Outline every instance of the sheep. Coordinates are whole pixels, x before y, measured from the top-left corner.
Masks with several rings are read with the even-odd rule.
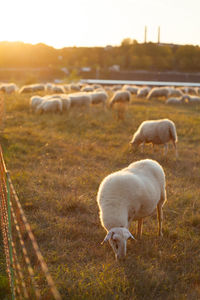
[[[168,145],[167,143],[171,140],[175,149],[176,157],[178,156],[176,144],[178,140],[177,136],[176,129],[174,122],[168,119],[162,119],[158,120],[149,120],[142,122],[142,123],[134,134],[132,139],[130,143],[133,147],[142,144],[142,150],[144,150],[144,144],[147,143],[152,143],[154,148],[155,143],[156,144],[164,144],[164,155],[166,155],[168,150]]]
[[[154,87],[156,88],[152,88],[149,92],[147,96],[147,99],[150,100],[151,98],[158,97],[168,97],[170,93],[170,89],[167,87]]]
[[[181,97],[172,97],[167,99],[165,103],[168,104],[176,104],[174,105],[179,104],[177,105],[181,104],[188,103],[187,98],[187,96],[183,96]]]
[[[43,113],[52,112],[58,112],[62,113],[63,105],[62,100],[59,98],[55,98],[51,99],[47,99],[41,102],[36,108],[36,113],[41,113],[45,112]]]
[[[194,88],[196,87],[188,87],[184,86],[186,87],[180,87],[180,89],[183,93],[188,94],[188,93],[194,95],[198,94],[197,93],[196,89]]]
[[[118,90],[120,91],[116,91],[113,95],[111,99],[110,98],[109,106],[112,108],[115,103],[129,103],[131,99],[131,95],[129,91],[123,90]]]
[[[183,96],[184,93],[178,88],[170,87],[169,88],[169,94],[172,98],[172,96],[177,97],[175,96],[179,97],[177,96]]]
[[[70,99],[71,103],[71,107],[75,107],[75,106],[77,107],[82,106],[89,107],[91,103],[91,98],[90,94],[89,94],[85,92],[78,92],[80,93],[76,93],[68,94],[68,98]]]
[[[145,98],[148,94],[151,89],[150,87],[141,87],[143,88],[138,88],[137,93],[136,97],[137,96],[139,98]]]
[[[39,105],[43,102],[41,101],[44,101],[44,97],[43,97],[36,95],[37,96],[32,96],[30,99],[30,107],[31,111],[35,111],[38,105]]]
[[[24,93],[28,93],[40,91],[44,91],[45,89],[45,85],[43,84],[32,84],[28,85],[25,85],[20,88],[19,92],[20,94]]]
[[[200,104],[200,97],[198,96],[185,95],[185,96],[188,100],[188,103],[191,104]]]
[[[75,91],[80,91],[81,87],[81,85],[77,83],[78,84],[73,83],[68,86],[70,86],[70,90]]]
[[[94,91],[94,87],[89,85],[85,85],[87,86],[83,86],[81,89],[82,92],[93,92]]]
[[[108,98],[108,94],[104,91],[95,91],[90,93],[91,99],[91,103],[93,104],[97,104],[102,103],[103,107],[107,106],[106,105],[107,100]]]
[[[152,215],[157,208],[157,213],[159,228],[158,232],[159,236],[162,236],[163,206],[166,200],[165,175],[163,168],[158,162],[150,159],[146,159],[131,163],[128,167],[109,175],[104,178],[99,187],[97,195],[97,200],[101,224],[107,232],[107,234],[102,243],[109,241],[110,244],[115,254],[116,259],[123,259],[126,255],[126,246],[128,237],[135,239],[129,230],[131,221],[138,221],[137,237],[141,239],[142,231],[143,218]]]
[[[139,88],[136,86],[125,85],[121,88],[124,90],[128,91],[132,94],[135,95],[137,94]]]
[[[6,94],[10,94],[17,91],[18,89],[17,85],[14,83],[2,83],[0,86],[0,91],[2,91],[6,93]]]

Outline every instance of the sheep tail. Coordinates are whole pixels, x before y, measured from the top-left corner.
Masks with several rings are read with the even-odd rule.
[[[176,141],[177,143],[178,139],[175,126],[173,125],[175,124],[170,124],[169,131],[171,138],[175,143]]]

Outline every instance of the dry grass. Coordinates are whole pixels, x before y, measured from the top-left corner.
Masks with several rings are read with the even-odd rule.
[[[89,112],[74,109],[69,114],[57,115],[35,115],[29,113],[29,96],[11,96],[6,96],[6,113],[5,128],[0,140],[4,150],[5,159],[17,192],[41,249],[63,299],[154,299],[184,299],[195,300],[200,298],[200,282],[199,278],[200,260],[200,201],[199,197],[200,165],[200,108],[187,106],[177,107],[167,106],[161,101],[150,101],[132,99],[132,103],[121,120],[114,117],[111,111],[105,111],[100,107],[95,107]],[[164,236],[161,241],[157,236],[157,222],[155,216],[147,218],[144,223],[143,237],[141,241],[128,241],[127,260],[122,264],[116,263],[111,248],[107,245],[101,246],[105,233],[99,222],[98,210],[96,202],[96,193],[101,180],[110,173],[126,166],[130,163],[143,158],[156,159],[164,168],[166,175],[168,200],[164,208]],[[177,124],[179,157],[177,161],[171,146],[166,160],[163,156],[163,148],[158,146],[153,154],[151,146],[147,146],[143,155],[139,150],[132,152],[128,143],[140,123],[147,119],[157,119],[166,117],[171,119]],[[135,234],[135,223],[130,230]]]

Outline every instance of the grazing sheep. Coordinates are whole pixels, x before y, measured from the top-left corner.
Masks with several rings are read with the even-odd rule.
[[[175,97],[183,96],[184,93],[178,88],[170,87],[169,88],[169,94],[171,98],[172,96]]]
[[[81,87],[81,85],[77,83],[78,84],[73,83],[68,86],[70,86],[70,90],[75,91],[80,91]]]
[[[111,91],[116,92],[114,91],[118,91],[122,89],[122,85],[115,85],[111,87],[109,87]]]
[[[175,149],[176,154],[176,158],[178,154],[177,151],[176,143],[178,139],[177,138],[176,128],[174,122],[168,119],[162,119],[158,120],[149,120],[145,121],[142,123],[134,134],[132,139],[130,143],[133,147],[142,144],[143,151],[144,149],[144,144],[147,143],[152,143],[153,145],[158,144],[164,144],[164,155],[166,155],[168,150],[168,145],[167,143],[171,140]]]
[[[93,104],[97,104],[102,103],[103,107],[107,106],[106,105],[107,100],[108,98],[108,94],[104,91],[95,91],[90,93],[91,99],[91,103]]]
[[[196,88],[194,87],[180,87],[180,89],[183,93],[188,94],[196,95],[197,93]]]
[[[29,84],[31,85],[26,85],[22,86],[20,90],[19,91],[20,94],[25,93],[29,93],[33,92],[44,91],[46,87],[45,86],[44,84]]]
[[[200,104],[200,97],[196,96],[186,95],[184,96],[188,99],[188,103],[191,104]]]
[[[167,99],[165,103],[168,104],[172,104],[174,105],[179,104],[177,105],[181,104],[188,103],[187,98],[187,96],[184,96],[180,97],[176,98],[178,97],[172,97]]]
[[[109,106],[112,108],[115,103],[129,103],[131,99],[131,95],[129,91],[123,90],[118,90],[120,91],[116,91],[112,97],[110,101]]]
[[[156,88],[152,88],[149,92],[147,96],[147,99],[150,100],[152,98],[157,97],[155,98],[164,97],[168,97],[170,93],[170,89],[167,87],[154,87]]]
[[[47,99],[41,102],[36,108],[36,112],[39,113],[57,112],[58,112],[62,113],[63,105],[62,100],[59,98],[54,98],[52,99]]]
[[[18,89],[17,85],[14,83],[4,83],[0,85],[0,91],[2,91],[6,93],[6,94],[10,94],[17,91]]]
[[[38,105],[39,105],[44,101],[44,97],[38,96],[32,96],[30,99],[30,109],[31,111],[35,111]]]
[[[71,102],[71,107],[78,107],[82,106],[89,107],[91,103],[91,98],[90,94],[89,94],[85,92],[78,92],[80,93],[75,93],[69,94],[67,95]]]
[[[104,178],[100,185],[97,196],[97,202],[99,207],[101,224],[107,232],[107,234],[103,242],[109,241],[117,259],[123,259],[126,255],[126,249],[127,239],[130,237],[134,239],[133,235],[130,233],[129,228],[131,221],[138,221],[138,229],[137,234],[139,239],[142,234],[142,228],[143,218],[152,215],[157,208],[157,214],[159,225],[159,236],[162,236],[162,227],[163,213],[162,208],[166,200],[165,181],[165,175],[161,166],[155,160],[145,159],[132,163],[126,168],[111,174]]]
[[[137,95],[138,89],[140,89],[136,86],[124,85],[122,88],[122,89],[130,92],[131,94],[136,95]]]
[[[89,85],[85,86],[84,85],[81,89],[82,92],[93,92],[94,91],[94,87]]]
[[[137,92],[137,95],[135,95],[139,98],[145,98],[148,94],[151,89],[150,87],[141,87],[143,88],[139,88]]]

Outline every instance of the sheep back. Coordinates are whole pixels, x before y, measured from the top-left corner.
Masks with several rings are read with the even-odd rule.
[[[104,178],[104,179],[100,185],[97,196],[97,202],[99,207],[101,224],[108,231],[114,227],[123,227],[128,228],[128,222],[131,220],[136,220],[151,215],[155,210],[160,200],[163,204],[166,200],[165,183],[165,175],[162,167],[155,161],[148,159],[138,161],[131,164],[126,168],[111,174]]]

